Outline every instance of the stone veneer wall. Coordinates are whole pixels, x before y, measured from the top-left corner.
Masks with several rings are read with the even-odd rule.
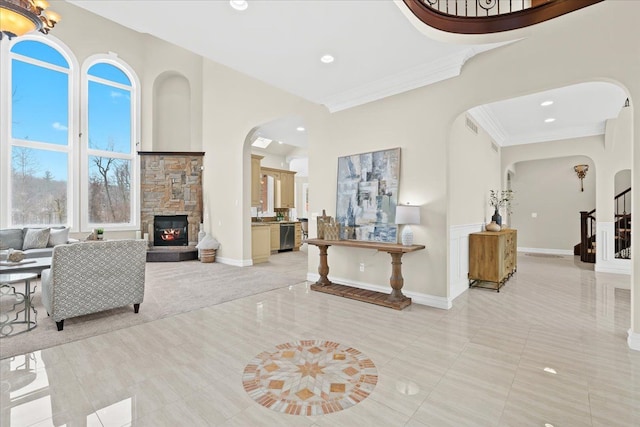
[[[189,245],[197,244],[199,225],[202,221],[203,204],[202,189],[202,178],[203,152],[139,152],[141,177],[141,204],[140,208],[141,228],[142,233],[149,233],[149,240],[153,242],[153,235],[152,228],[155,215],[188,215],[188,235]]]

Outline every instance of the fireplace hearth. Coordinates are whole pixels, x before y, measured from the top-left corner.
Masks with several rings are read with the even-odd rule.
[[[188,224],[187,215],[156,215],[154,218],[154,246],[188,246]]]

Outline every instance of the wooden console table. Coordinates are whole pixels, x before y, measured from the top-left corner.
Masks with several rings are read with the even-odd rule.
[[[320,262],[318,270],[320,276],[317,282],[310,286],[312,290],[345,297],[401,310],[411,304],[411,298],[406,297],[401,291],[404,281],[401,272],[401,258],[406,253],[425,249],[425,245],[414,245],[406,246],[399,244],[350,240],[336,240],[308,239],[304,242],[318,247],[320,251]],[[329,269],[327,258],[328,249],[331,245],[357,248],[370,249],[389,253],[391,257],[392,273],[390,279],[391,293],[387,294],[338,284],[331,282],[328,277]]]

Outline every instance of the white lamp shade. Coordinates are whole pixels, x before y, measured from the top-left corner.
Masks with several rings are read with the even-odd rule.
[[[402,205],[398,205],[396,208],[395,224],[420,224],[420,211],[419,206]]]

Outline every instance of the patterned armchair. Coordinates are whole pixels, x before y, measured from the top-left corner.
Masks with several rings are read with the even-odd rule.
[[[89,242],[55,246],[53,250],[51,268],[42,271],[42,302],[48,313],[56,323],[59,331],[63,330],[64,319],[107,310],[132,304],[137,314],[144,297],[146,252],[147,242],[143,240],[117,240],[115,241]]]

